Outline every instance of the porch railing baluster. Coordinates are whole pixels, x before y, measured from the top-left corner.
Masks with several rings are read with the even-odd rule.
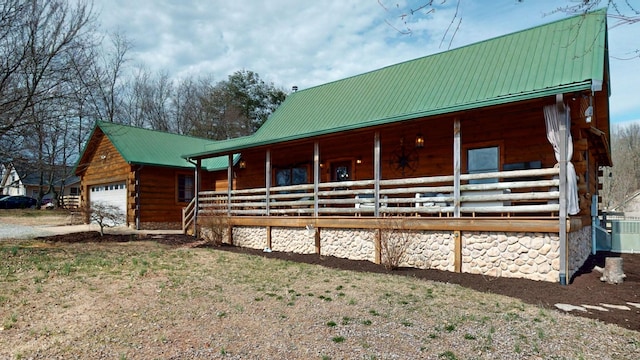
[[[479,174],[462,174],[460,178],[461,204],[461,216],[474,216],[504,214],[519,216],[546,216],[558,214],[559,208],[559,170],[555,168],[542,169],[505,171]],[[230,207],[232,216],[266,216],[267,197],[269,201],[269,214],[275,216],[314,216],[314,183],[288,186],[271,187],[268,198],[264,188],[232,190],[230,200],[226,191],[200,191],[200,212],[204,217],[208,214],[225,213]],[[452,175],[398,179],[381,180],[379,194],[379,216],[451,216],[454,210],[453,203],[454,178]],[[375,210],[375,180],[361,180],[324,183],[319,183],[317,192],[319,216],[342,216],[349,215],[374,216]],[[495,182],[480,183],[476,180],[491,179]]]

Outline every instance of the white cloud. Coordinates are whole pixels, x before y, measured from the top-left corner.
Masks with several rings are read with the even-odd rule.
[[[455,32],[451,45],[457,47],[563,18],[562,14],[545,15],[558,7],[557,0],[543,0],[519,2],[514,0],[478,1],[462,1],[456,19],[462,19],[459,29],[456,22],[444,38],[456,10],[453,1],[438,6],[436,12],[411,23],[412,35],[402,35],[386,24],[386,20],[398,26],[393,7],[399,0],[384,0],[391,12],[387,12],[374,0],[326,0],[319,2],[292,0],[259,1],[252,0],[219,1],[199,0],[97,0],[103,25],[110,31],[120,28],[136,46],[130,54],[136,62],[153,71],[163,70],[176,77],[191,75],[212,75],[215,80],[222,80],[237,70],[246,69],[258,72],[262,78],[286,89],[294,85],[306,88],[396,63],[447,50],[451,36]],[[640,105],[637,97],[640,75],[637,70],[640,60],[622,61],[611,59],[612,92],[611,113],[613,121],[640,117]],[[614,28],[609,32],[611,55],[621,57],[640,47],[637,35],[639,25]]]

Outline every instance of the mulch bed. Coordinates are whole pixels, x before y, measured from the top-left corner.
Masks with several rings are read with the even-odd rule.
[[[554,283],[521,279],[488,277],[481,275],[409,268],[402,268],[390,271],[381,266],[368,261],[358,261],[326,256],[277,252],[266,253],[261,250],[227,246],[217,247],[220,250],[304,263],[320,265],[331,268],[364,272],[391,274],[460,285],[478,291],[503,295],[520,299],[524,302],[555,310],[555,304],[560,303],[576,305],[598,305],[603,304],[624,305],[628,302],[640,303],[640,254],[622,254],[602,252],[591,256],[576,275],[571,280],[570,284],[565,286]],[[39,238],[46,241],[75,243],[84,242],[124,242],[138,240],[150,240],[173,246],[203,246],[195,241],[193,237],[182,235],[168,235],[140,237],[133,235],[123,235],[105,234],[102,238],[98,232],[83,232]],[[622,310],[612,309],[608,311],[590,310],[586,312],[576,311],[570,312],[575,315],[596,319],[640,332],[640,309],[629,305],[630,310]],[[594,266],[604,267],[605,258],[611,256],[623,258],[623,269],[627,277],[622,284],[612,285],[600,281],[600,273],[594,270]]]

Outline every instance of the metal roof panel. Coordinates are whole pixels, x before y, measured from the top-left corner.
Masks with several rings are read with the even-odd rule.
[[[603,80],[605,73],[606,9],[576,16],[440,53],[416,59],[362,74],[299,91],[289,95],[263,126],[252,136],[209,144],[204,150],[193,157],[227,153],[245,148],[395,122],[429,115],[442,114],[539,97],[584,88],[594,80]]]

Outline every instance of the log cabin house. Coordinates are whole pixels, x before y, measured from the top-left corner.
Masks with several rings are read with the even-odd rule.
[[[182,223],[182,209],[193,199],[195,190],[194,173],[194,164],[185,161],[181,156],[196,149],[201,149],[212,140],[167,133],[106,122],[98,122],[92,131],[76,166],[75,174],[81,178],[81,201],[84,205],[99,202],[117,206],[124,216],[123,223],[137,229],[180,229],[184,227]],[[228,157],[210,158],[201,164],[200,178],[206,183],[200,189],[214,190],[218,188],[227,189],[226,173]]]
[[[600,166],[611,166],[609,139],[609,82],[606,11],[601,10],[395,65],[292,93],[255,135],[207,144],[203,151],[194,151],[184,157],[202,170],[207,159],[241,153],[241,160],[226,170],[228,180],[235,174],[235,185],[219,191],[207,191],[199,186],[209,180],[196,178],[196,194],[186,224],[204,224],[207,216],[224,216],[228,222],[227,241],[237,246],[334,256],[380,263],[385,255],[381,249],[391,229],[411,237],[400,265],[407,266],[567,283],[593,250],[592,218],[597,212]]]

